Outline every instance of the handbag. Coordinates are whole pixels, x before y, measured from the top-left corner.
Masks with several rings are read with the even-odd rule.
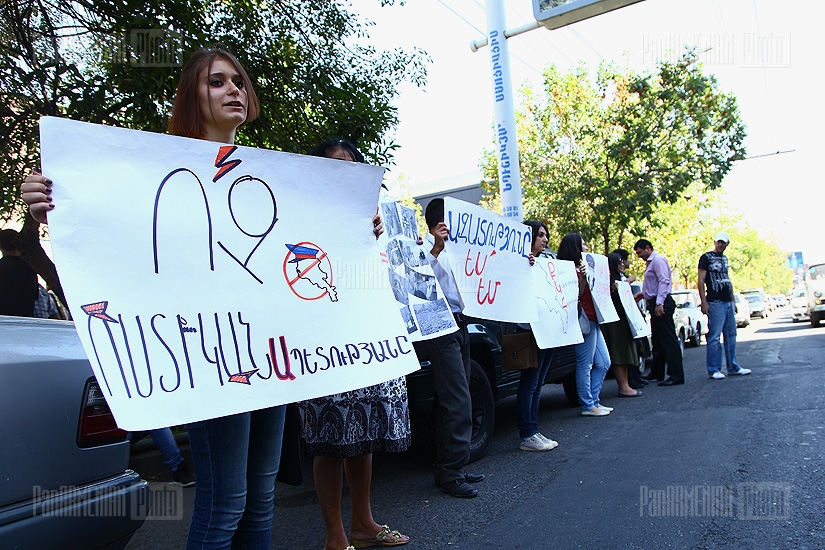
[[[507,334],[505,323],[501,342],[502,352],[502,368],[506,370],[521,370],[533,368],[537,368],[538,364],[538,347],[532,332],[528,331],[512,333]]]
[[[583,336],[587,336],[590,332],[591,327],[589,318],[587,316],[580,304],[578,306],[578,319],[580,328]]]

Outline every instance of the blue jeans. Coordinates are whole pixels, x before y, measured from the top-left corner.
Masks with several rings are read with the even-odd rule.
[[[151,434],[154,443],[162,455],[163,463],[170,472],[175,472],[180,465],[184,460],[174,439],[171,429],[167,427],[148,431],[130,433],[128,437],[131,443],[137,442]]]
[[[224,549],[247,549],[266,550],[270,549],[274,501],[274,486],[279,464],[285,416],[285,405],[193,423],[187,426],[197,482],[193,514],[187,545],[187,550]]]
[[[521,370],[516,401],[517,423],[519,434],[522,439],[529,437],[539,432],[538,425],[538,416],[541,391],[548,371],[551,365],[554,354],[554,349],[538,349],[538,364],[537,368]]]
[[[735,316],[735,305],[733,301],[728,302],[722,301],[713,301],[709,303],[708,320],[708,332],[706,336],[707,345],[706,358],[706,366],[709,374],[720,371],[722,366],[722,349],[724,353],[728,372],[736,372],[742,368],[736,361],[736,338],[737,330]],[[724,345],[719,340],[723,335]]]
[[[576,358],[576,381],[577,391],[582,411],[586,411],[600,406],[600,394],[604,379],[610,366],[609,353],[598,323],[590,320],[590,333],[584,337],[584,342],[577,344],[575,348]]]

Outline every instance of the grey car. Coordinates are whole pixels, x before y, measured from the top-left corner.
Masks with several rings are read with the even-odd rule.
[[[143,523],[147,515],[148,483],[128,468],[130,450],[125,431],[118,429],[101,390],[96,381],[72,322],[0,316],[0,494],[0,549],[115,549],[125,547],[132,535]]]

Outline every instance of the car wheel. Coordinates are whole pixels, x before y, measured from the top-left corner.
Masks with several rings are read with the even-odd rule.
[[[471,359],[470,391],[472,402],[472,418],[473,422],[469,461],[473,462],[483,457],[490,446],[494,431],[495,423],[495,404],[489,380],[481,366]]]
[[[579,404],[576,381],[575,373],[569,375],[563,379],[562,384],[566,398],[571,406],[578,406]]]
[[[820,314],[812,312],[811,311],[810,318],[810,323],[812,327],[819,327],[821,319]]]
[[[701,334],[701,324],[697,323],[694,334],[690,340],[690,347],[696,347],[700,346]]]

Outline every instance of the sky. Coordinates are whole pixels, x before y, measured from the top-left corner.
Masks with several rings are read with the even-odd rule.
[[[749,0],[648,0],[553,31],[542,28],[509,38],[513,87],[518,88],[527,81],[540,90],[542,69],[551,62],[564,71],[583,61],[593,71],[603,59],[641,71],[654,69],[657,59],[679,57],[685,44],[697,45],[705,72],[716,76],[722,91],[735,94],[748,134],[745,144],[750,158],[736,163],[723,183],[728,202],[742,213],[750,225],[788,252],[802,251],[807,263],[825,262],[825,240],[822,229],[822,186],[818,162],[825,154],[822,134],[821,79],[815,75],[823,68],[820,29],[825,7],[821,2]],[[485,0],[408,0],[404,6],[379,7],[379,0],[352,0],[352,10],[375,23],[369,30],[371,43],[379,48],[422,47],[432,57],[427,84],[423,89],[404,84],[397,102],[400,120],[393,139],[400,145],[389,179],[402,175],[410,186],[477,171],[483,150],[492,144],[493,102],[488,47],[472,53],[469,42],[486,37]],[[531,0],[504,0],[508,30],[533,21]]]

